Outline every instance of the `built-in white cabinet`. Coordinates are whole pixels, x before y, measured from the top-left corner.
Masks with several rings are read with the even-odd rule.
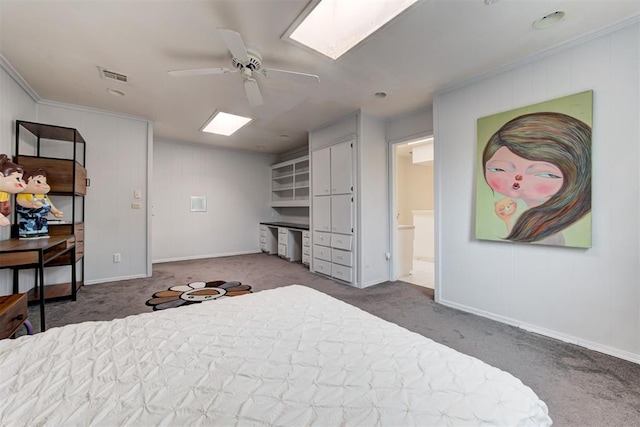
[[[278,251],[278,240],[277,229],[260,224],[260,247],[261,251],[270,254],[276,254]]]
[[[312,207],[312,212],[314,220],[313,223],[313,230],[325,232],[330,232],[332,227],[331,220],[332,215],[331,208],[331,196],[314,196],[314,199]]]
[[[304,156],[299,158],[276,164],[271,166],[271,207],[277,207],[309,206],[309,189],[310,179],[309,156]]]
[[[331,152],[331,194],[351,194],[353,191],[353,165],[352,161],[353,157],[352,153],[354,141],[346,141],[348,142],[339,143],[333,146],[329,147]]]
[[[356,287],[366,287],[389,280],[390,261],[387,141],[384,121],[360,111],[310,131],[311,189],[311,259],[310,270]]]
[[[354,141],[350,140],[312,151],[312,191],[313,195],[312,210],[314,238],[312,248],[312,257],[315,271],[328,275],[334,278],[348,282],[352,281],[352,270],[353,258],[351,245],[340,248],[341,253],[333,253],[332,241],[347,241],[352,242],[354,210],[352,153]]]
[[[353,196],[350,194],[346,194],[342,195],[331,195],[331,217],[330,221],[331,225],[331,232],[334,233],[349,234],[353,233]]]
[[[302,232],[302,264],[309,266],[311,258],[311,232],[306,230]]]
[[[313,171],[312,176],[312,188],[314,196],[329,195],[331,194],[331,147],[327,147],[325,148],[314,151],[312,157],[312,167]]]

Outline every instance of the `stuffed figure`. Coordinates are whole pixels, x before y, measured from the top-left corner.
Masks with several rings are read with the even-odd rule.
[[[47,215],[50,211],[57,218],[61,218],[64,214],[54,206],[47,195],[51,188],[47,183],[46,172],[42,169],[25,172],[24,179],[27,183],[23,193],[16,197],[16,212],[18,213],[19,235],[20,239],[29,239],[48,238],[48,224]]]
[[[11,212],[10,195],[22,192],[25,188],[25,184],[23,180],[23,168],[15,163],[11,162],[6,154],[0,154],[0,226],[7,226],[11,223],[8,217]]]

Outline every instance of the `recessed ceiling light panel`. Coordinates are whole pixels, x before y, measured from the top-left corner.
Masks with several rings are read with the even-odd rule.
[[[545,29],[557,24],[563,20],[565,16],[565,12],[561,11],[555,11],[544,16],[536,20],[533,24],[533,28],[538,29]]]
[[[219,111],[218,111],[206,122],[201,131],[211,133],[227,136],[230,136],[249,123],[253,119]]]
[[[335,60],[344,54],[416,2],[417,0],[321,0],[312,2],[286,33],[283,38],[289,38]]]

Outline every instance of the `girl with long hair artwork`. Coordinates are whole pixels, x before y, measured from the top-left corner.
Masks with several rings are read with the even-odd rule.
[[[587,215],[591,210],[591,128],[582,121],[568,115],[556,112],[538,112],[521,115],[508,121],[490,137],[482,153],[482,163],[484,179],[494,194],[494,213],[504,224],[504,235],[500,239],[515,242],[565,246],[563,231]]]

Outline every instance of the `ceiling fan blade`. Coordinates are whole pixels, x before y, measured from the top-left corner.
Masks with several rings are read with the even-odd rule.
[[[272,69],[267,68],[260,71],[266,78],[271,79],[283,79],[302,82],[307,83],[312,83],[310,82],[319,83],[320,81],[319,76],[312,74],[302,73],[284,70]]]
[[[263,99],[259,88],[255,79],[251,78],[244,78],[244,87],[247,98],[251,106],[258,106],[263,104]]]
[[[220,35],[228,49],[231,53],[233,57],[237,59],[244,64],[249,62],[249,59],[245,45],[240,34],[232,30],[217,28]]]
[[[238,70],[231,70],[227,68],[205,68],[203,69],[196,69],[178,70],[174,70],[168,71],[168,74],[174,77],[191,76],[204,75],[223,74],[232,73]]]

